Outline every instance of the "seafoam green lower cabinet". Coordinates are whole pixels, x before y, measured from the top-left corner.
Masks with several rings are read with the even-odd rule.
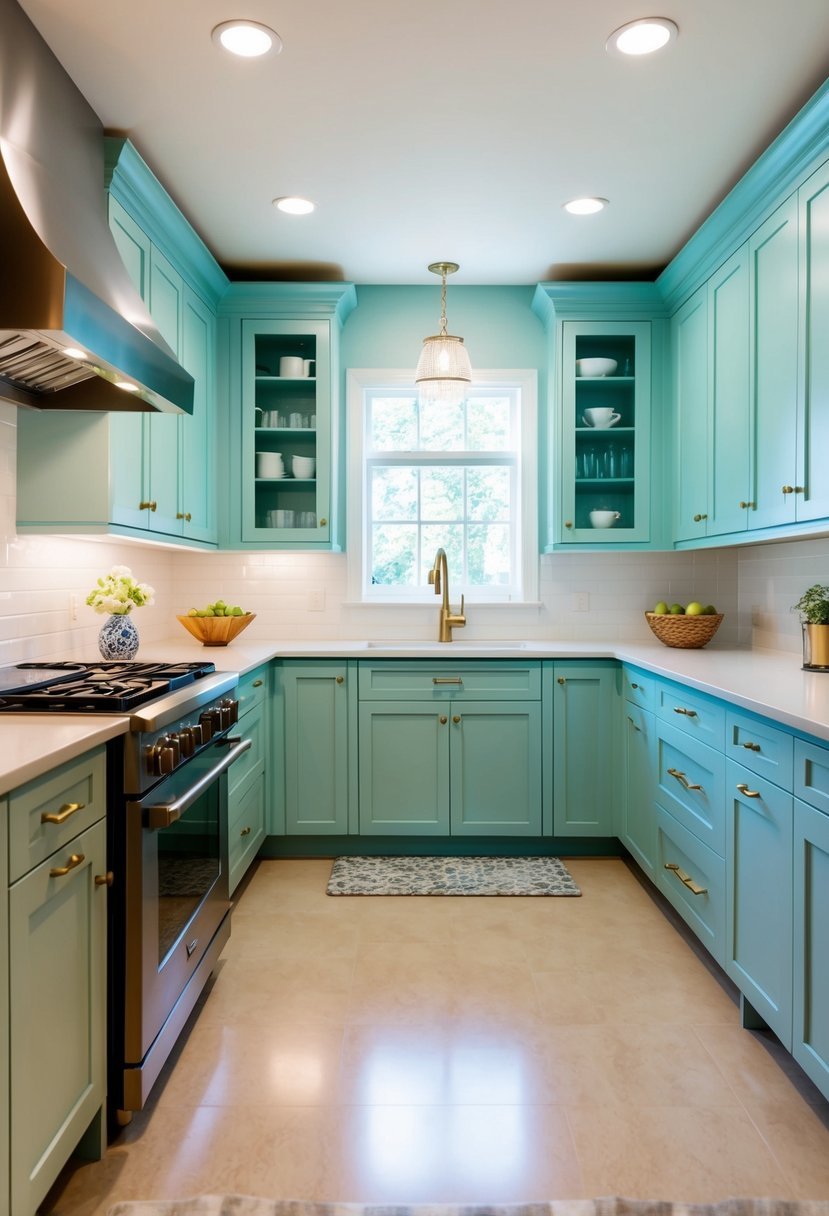
[[[251,740],[251,747],[240,756],[229,771],[228,790],[227,861],[230,895],[234,892],[255,858],[266,834],[270,769],[272,765],[270,742],[270,667],[266,664],[242,676],[236,691],[239,719],[233,734]]]
[[[730,760],[726,770],[726,855],[730,861],[726,869],[726,949],[725,968],[753,1008],[787,1048],[791,1049],[792,1009],[792,794]]]
[[[553,758],[554,836],[613,836],[613,831],[614,692],[615,664],[578,664],[565,662],[553,664]]]
[[[449,726],[450,742],[450,818],[452,835],[540,835],[542,798],[541,779],[541,704],[537,703],[479,703],[452,704]]]
[[[794,1005],[792,1049],[795,1058],[825,1096],[829,1099],[829,816],[800,800],[794,800]]]
[[[105,967],[106,919],[106,887],[94,881],[106,871],[106,830],[102,819],[15,882],[9,890],[10,1021],[11,1191],[10,1211],[19,1216],[31,1216],[101,1107],[105,1096],[104,1042],[106,1009]]]
[[[361,702],[359,713],[359,798],[361,834],[447,835],[450,827],[449,736],[450,704],[377,702]]]
[[[347,663],[286,664],[281,670],[284,711],[284,760],[285,824],[287,834],[343,834],[348,832],[349,776],[349,680]]]
[[[623,702],[622,749],[624,784],[620,826],[621,840],[648,877],[653,879],[655,870],[656,831],[655,789],[656,785],[656,741],[654,715],[628,702]]]

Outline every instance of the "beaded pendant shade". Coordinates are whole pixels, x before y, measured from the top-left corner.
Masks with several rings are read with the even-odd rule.
[[[446,304],[446,277],[460,269],[457,263],[439,262],[428,265],[429,272],[441,275],[442,282],[440,330],[439,334],[425,338],[415,374],[421,401],[453,404],[464,400],[467,387],[471,384],[472,372],[469,356],[461,337],[450,335],[447,331]]]

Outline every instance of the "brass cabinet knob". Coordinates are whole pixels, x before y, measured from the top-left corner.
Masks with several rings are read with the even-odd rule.
[[[336,683],[341,686],[344,682],[344,677],[341,675],[336,677]]]
[[[187,512],[185,513],[177,512],[176,519],[183,520],[187,522],[191,521],[192,517],[191,513]]]
[[[785,485],[781,487],[781,492],[785,495],[791,494],[795,492],[795,488],[789,485]]]
[[[708,517],[706,513],[698,513],[693,516],[694,522],[699,522],[707,519]]]
[[[757,505],[752,501],[744,501],[740,500],[739,505],[740,509],[754,509]]]
[[[153,500],[147,500],[139,502],[139,510],[143,510],[148,509],[154,513],[157,509],[157,501]]]
[[[558,676],[557,681],[559,685],[563,685],[566,684],[566,678],[564,677],[559,677]]]
[[[574,523],[570,520],[565,520],[564,525],[566,529],[572,529]]]
[[[461,721],[461,716],[459,715],[453,715],[453,719],[452,719],[454,724],[459,724]]]
[[[245,826],[240,832],[240,837],[245,837],[250,834],[252,830],[250,826]]]
[[[255,688],[261,687],[265,682],[260,678],[256,678],[252,683],[252,687]]]
[[[320,527],[324,527],[328,524],[327,518],[324,517],[319,520],[319,525]]]
[[[112,871],[108,871],[104,874],[95,876],[94,880],[95,886],[103,886],[112,887],[114,880],[114,874]]]
[[[439,718],[439,722],[443,725],[447,723],[448,719],[446,715],[441,715]]]

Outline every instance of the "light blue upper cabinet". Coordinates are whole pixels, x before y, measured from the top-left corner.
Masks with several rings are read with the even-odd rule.
[[[538,285],[532,305],[551,335],[551,368],[548,394],[553,416],[547,429],[549,440],[547,476],[552,507],[546,551],[574,546],[635,549],[660,547],[664,539],[663,485],[665,420],[668,395],[665,388],[666,327],[663,303],[653,283],[547,283]],[[610,359],[606,373],[585,360]]]
[[[672,357],[674,376],[675,443],[675,539],[682,540],[705,536],[708,510],[708,461],[709,439],[707,354],[708,332],[708,300],[706,287],[701,287],[679,310],[672,320]]]
[[[797,520],[829,519],[829,357],[829,200],[829,165],[823,165],[800,189],[798,195],[800,235],[800,279],[802,303],[801,354],[803,373],[796,483],[803,488],[795,497]]]

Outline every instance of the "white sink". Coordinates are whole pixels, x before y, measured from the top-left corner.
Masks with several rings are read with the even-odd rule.
[[[481,640],[463,639],[445,643],[441,643],[435,640],[391,641],[368,641],[365,646],[369,649],[398,650],[435,650],[448,655],[453,651],[462,649],[473,650],[484,649],[507,650],[519,650],[527,648],[528,642],[507,640],[502,641],[492,640]]]

